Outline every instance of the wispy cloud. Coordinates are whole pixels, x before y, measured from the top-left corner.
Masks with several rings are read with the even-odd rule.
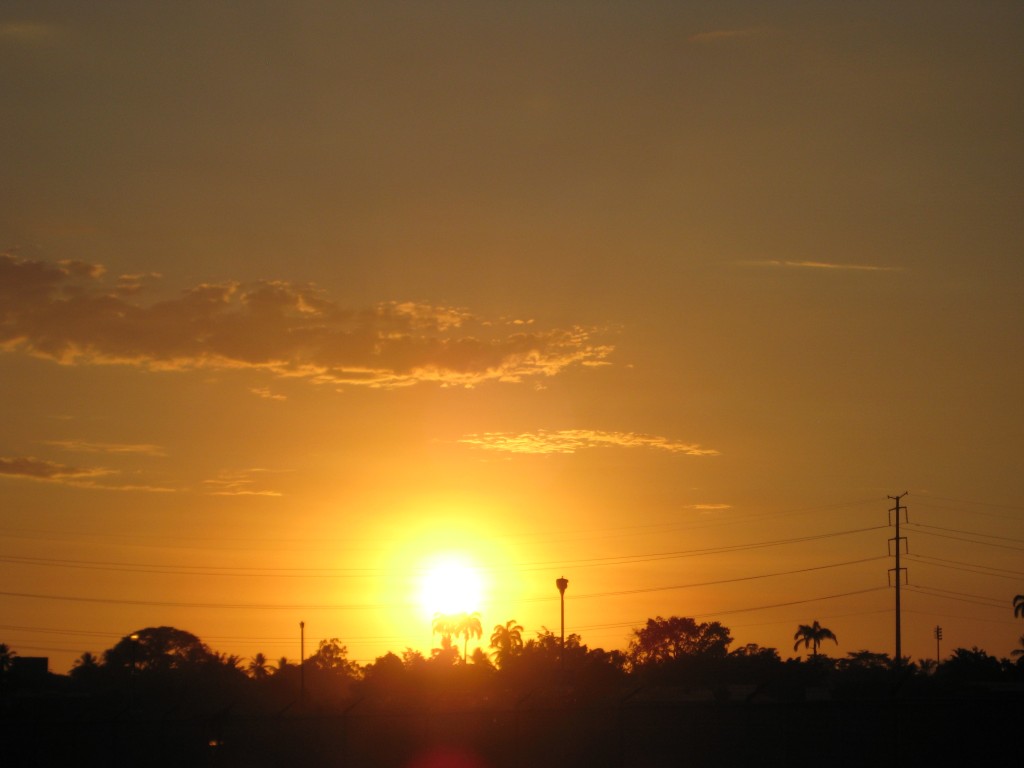
[[[814,261],[807,260],[803,261],[768,260],[744,261],[739,263],[745,266],[792,269],[809,269],[843,271],[876,272],[898,272],[905,271],[903,267],[865,264],[849,264]]]
[[[161,447],[150,444],[129,444],[98,442],[72,439],[68,440],[56,440],[44,441],[44,444],[62,449],[69,452],[88,453],[121,454],[133,454],[153,456],[166,456],[165,452]]]
[[[711,30],[694,34],[687,38],[689,42],[708,44],[741,40],[762,36],[768,34],[770,30],[766,27],[726,29]]]
[[[9,21],[0,23],[0,41],[11,41],[23,44],[37,44],[46,42],[56,39],[61,33],[61,29],[55,25],[29,21]]]
[[[208,494],[218,496],[260,496],[279,497],[284,495],[278,491],[260,487],[262,479],[271,472],[265,469],[255,468],[236,470],[226,470],[222,472],[215,478],[204,481]]]
[[[401,387],[423,382],[470,387],[488,382],[518,382],[557,375],[572,366],[606,365],[613,347],[598,340],[598,330],[579,326],[541,330],[521,321],[482,319],[461,308],[410,302],[386,302],[365,310],[346,309],[328,300],[313,286],[273,281],[197,285],[176,298],[147,305],[138,302],[139,276],[124,276],[108,286],[101,267],[81,262],[48,263],[0,254],[0,350],[30,354],[68,365],[132,365],[152,370],[251,369],[328,384],[374,387]]]
[[[178,489],[141,483],[125,482],[119,479],[117,471],[109,468],[72,466],[34,457],[0,457],[0,475],[16,479],[53,483],[85,489],[122,492],[171,493]]]
[[[733,505],[721,503],[700,503],[696,504],[688,505],[687,509],[691,509],[704,512],[721,511],[727,510],[732,508]]]
[[[0,474],[19,477],[42,480],[75,480],[98,477],[111,474],[113,470],[101,468],[89,468],[77,467],[31,457],[16,457],[14,458],[0,458]]]
[[[287,400],[287,396],[272,392],[269,387],[257,387],[249,389],[249,391],[256,396],[265,399],[280,401],[284,401]]]
[[[566,430],[552,431],[540,430],[535,432],[523,433],[494,432],[466,435],[457,442],[484,450],[511,453],[544,454],[570,454],[585,449],[602,447],[649,448],[695,456],[719,455],[718,450],[702,448],[695,444],[678,442],[664,437],[625,432],[609,432],[594,430]]]

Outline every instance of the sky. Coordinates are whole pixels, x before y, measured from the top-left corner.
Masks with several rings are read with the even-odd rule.
[[[653,616],[689,616],[730,626],[735,646],[756,642],[792,657],[796,626],[818,620],[839,638],[827,653],[894,652],[893,497],[903,494],[902,653],[917,659],[972,645],[1006,657],[1024,630],[1010,603],[1024,588],[1024,99],[1024,5],[1012,2],[805,3],[685,2],[76,2],[6,0],[0,8],[0,453],[0,639],[21,655],[47,655],[55,672],[147,625],[188,629],[221,653],[296,658],[336,636],[356,661],[438,645],[422,585],[440,562],[461,561],[478,576],[485,645],[492,626],[515,618],[526,634],[561,629],[556,578],[566,577],[565,626],[592,647],[625,649],[632,630]]]

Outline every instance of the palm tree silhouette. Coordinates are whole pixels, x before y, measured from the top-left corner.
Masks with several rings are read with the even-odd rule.
[[[523,647],[522,633],[524,628],[514,620],[509,620],[503,625],[495,625],[494,630],[490,638],[490,646],[495,649],[493,655],[499,667],[504,667],[508,660],[519,652]]]
[[[838,644],[838,641],[834,633],[829,629],[821,626],[816,619],[812,625],[799,625],[794,637],[796,641],[794,645],[794,652],[802,643],[805,648],[811,647],[812,651],[812,656],[816,656],[821,642],[825,639],[831,639]]]
[[[451,647],[452,637],[465,637],[463,662],[468,662],[468,640],[472,637],[482,637],[482,627],[479,612],[474,612],[470,614],[463,612],[454,614],[435,614],[432,624],[432,634],[441,634],[442,650]]]
[[[468,663],[468,641],[471,636],[478,638],[482,637],[482,626],[479,612],[474,612],[471,614],[461,613],[456,616],[455,633],[456,637],[460,636],[464,636],[464,655],[463,659],[464,663]]]
[[[1024,656],[1024,634],[1019,639],[1019,645],[1022,647],[1015,649],[1011,650],[1011,656],[1017,657]]]
[[[247,667],[247,671],[254,680],[260,680],[264,679],[270,675],[270,669],[268,661],[263,653],[257,653],[251,660]]]
[[[1024,594],[1018,594],[1013,599],[1014,616],[1024,618]]]
[[[13,665],[14,657],[18,654],[5,643],[0,643],[0,676],[6,675],[10,670]]]
[[[432,623],[432,634],[441,635],[442,643],[442,647],[448,647],[444,645],[446,641],[450,645],[452,635],[455,633],[456,623],[456,615],[439,613],[435,613]]]

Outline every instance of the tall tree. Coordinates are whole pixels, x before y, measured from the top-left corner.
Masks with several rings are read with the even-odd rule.
[[[1018,594],[1013,599],[1014,617],[1024,617],[1024,594]]]
[[[457,622],[457,615],[451,614],[435,613],[432,623],[432,635],[441,635],[441,649],[447,649],[451,647],[452,643],[452,637],[455,633]]]
[[[72,668],[69,673],[70,677],[77,682],[88,684],[98,679],[102,672],[99,659],[93,653],[86,651],[77,659],[73,663]]]
[[[4,643],[0,643],[0,676],[6,675],[10,671],[16,652]]]
[[[726,657],[732,638],[728,628],[717,622],[697,622],[691,617],[671,617],[666,619],[659,616],[648,620],[645,626],[635,630],[627,652],[631,664],[635,666],[672,661],[685,657]]]
[[[357,664],[347,659],[347,647],[340,644],[338,637],[319,641],[317,651],[305,660],[305,664],[314,669],[355,678],[359,677],[359,668]]]
[[[464,613],[458,614],[455,629],[455,636],[464,636],[464,651],[463,662],[468,664],[468,642],[471,636],[478,638],[482,637],[482,625],[479,612],[474,612],[470,614]]]
[[[264,654],[258,652],[250,661],[247,667],[247,674],[255,680],[262,680],[269,677],[271,668],[267,659]]]
[[[434,656],[443,655],[452,647],[452,638],[465,637],[463,663],[468,662],[468,640],[472,637],[482,637],[482,626],[479,613],[475,612],[468,614],[463,612],[454,614],[435,614],[432,624],[432,634],[441,634],[441,653]]]
[[[495,626],[490,639],[490,647],[495,649],[493,655],[498,667],[504,667],[511,658],[521,652],[523,645],[522,633],[524,628],[514,620],[509,620],[503,625],[499,624]]]
[[[799,625],[794,637],[796,641],[794,645],[794,652],[802,643],[805,648],[811,647],[812,651],[812,656],[817,656],[818,649],[822,641],[829,638],[838,644],[838,641],[834,633],[829,629],[821,626],[816,619],[812,625]]]
[[[1011,651],[1011,656],[1018,657],[1024,657],[1024,635],[1020,635],[1019,642],[1020,648],[1016,648]]]
[[[113,647],[104,652],[104,664],[111,668],[161,672],[181,669],[215,661],[220,662],[224,661],[192,633],[172,627],[163,626],[142,629],[123,638]]]

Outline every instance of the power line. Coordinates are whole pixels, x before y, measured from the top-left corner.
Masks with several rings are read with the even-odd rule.
[[[999,544],[990,542],[980,541],[963,537],[931,532],[926,530],[919,530],[918,533],[928,536],[960,541],[986,546],[1024,552],[1024,547],[1020,547],[1004,544]]]
[[[971,598],[979,596],[958,597],[961,593],[927,587],[914,586],[907,587],[910,591],[934,597],[970,603],[986,607],[1007,610],[1006,606],[1002,604],[998,604],[994,602],[984,602]],[[982,598],[982,600],[989,600],[989,598]]]
[[[978,566],[973,564],[921,555],[907,555],[911,561],[930,566],[987,576],[1002,578],[1013,580],[1019,580],[1024,574],[1019,572],[1002,569],[990,568],[986,566]],[[1004,571],[1001,573],[994,573],[989,571]],[[958,565],[947,564],[945,563],[955,563]],[[960,567],[965,565],[974,567]],[[928,562],[934,560],[940,562]],[[978,570],[984,568],[988,570]]]
[[[389,607],[381,604],[355,604],[351,605],[339,604],[242,604],[220,603],[199,603],[164,601],[155,601],[109,598],[99,598],[31,593],[0,591],[0,596],[58,601],[162,607],[189,608],[273,610],[374,610]]]
[[[696,619],[738,614],[811,603],[887,590],[889,587],[875,587],[866,589],[793,601],[749,607],[745,608],[705,612],[694,614],[690,617]],[[580,630],[593,628],[606,629],[624,627],[643,626],[648,619],[628,622],[581,626]]]
[[[967,500],[945,497],[925,492],[923,494],[927,499],[935,499],[960,504],[969,505],[976,505],[1016,510],[1024,511],[1024,506],[1018,505],[1014,505],[986,502],[974,500]]]
[[[128,562],[97,561],[0,555],[0,561],[15,564],[124,572],[153,573],[163,575],[232,576],[335,577],[374,577],[390,572],[380,568],[254,568],[223,566],[181,566]],[[570,560],[531,562],[503,566],[485,567],[479,570],[497,573],[506,572],[530,572],[558,567],[573,568],[610,566],[729,553],[808,542],[878,530],[885,526],[874,526],[805,536],[707,548]]]
[[[888,558],[886,555],[874,557],[777,572],[678,585],[643,588],[574,595],[574,600],[639,594],[717,585],[747,581],[779,576],[792,575],[875,561]],[[554,598],[532,598],[521,602],[530,602],[542,600],[549,600]]]
[[[988,534],[975,531],[969,531],[919,523],[908,523],[911,527],[918,528],[923,528],[983,537],[984,538],[991,538],[1018,543],[1024,544],[1024,539],[1020,539],[993,534]]]

